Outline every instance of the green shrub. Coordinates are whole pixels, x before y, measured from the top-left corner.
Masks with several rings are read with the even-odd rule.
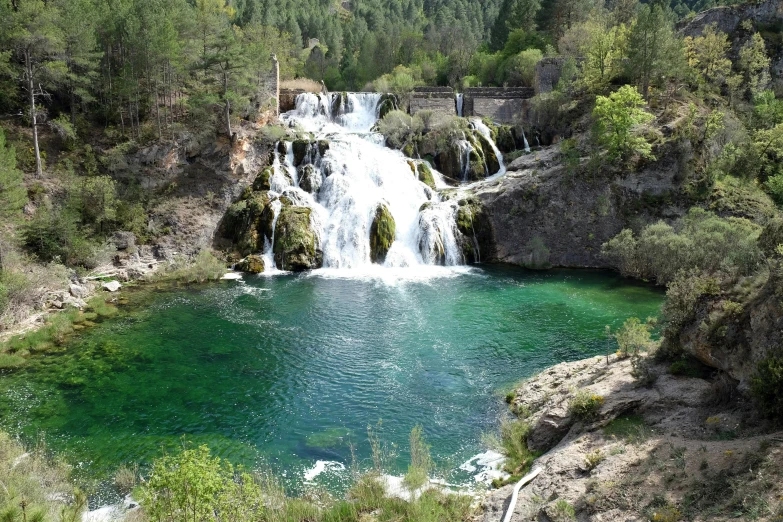
[[[166,269],[152,275],[152,280],[161,280],[174,281],[188,284],[219,280],[226,272],[226,264],[215,256],[212,251],[206,249],[201,251],[192,259],[181,257],[172,262]]]
[[[569,521],[576,520],[576,515],[575,508],[571,504],[566,501],[561,499],[556,502],[553,509],[553,514],[556,522],[565,522]]]
[[[389,146],[397,149],[401,149],[407,144],[411,142],[417,135],[421,133],[424,127],[422,120],[415,116],[411,116],[402,111],[391,111],[382,119],[378,123],[378,131],[385,136]]]
[[[652,148],[646,139],[637,133],[637,127],[652,121],[655,117],[643,108],[645,104],[644,100],[635,87],[625,85],[607,97],[598,95],[593,115],[596,121],[595,133],[598,142],[604,146],[612,159],[624,158],[634,154],[644,157],[652,157]]]
[[[519,420],[506,420],[501,424],[500,435],[500,448],[502,452],[506,457],[506,462],[504,468],[507,472],[513,476],[522,476],[528,471],[535,457],[529,450],[527,444],[527,438],[530,428],[529,423]]]
[[[637,355],[641,352],[650,350],[655,344],[651,337],[651,333],[655,325],[655,320],[649,317],[646,322],[642,323],[638,318],[632,317],[625,321],[621,329],[614,334],[615,339],[617,340],[619,348],[618,355],[622,357],[627,357],[633,355]]]
[[[704,272],[714,273],[720,270],[741,275],[749,275],[759,267],[763,257],[757,241],[761,232],[761,227],[744,218],[722,218],[698,208],[693,208],[687,215],[679,220],[672,226],[662,221],[648,226],[636,238],[630,230],[625,230],[603,245],[602,254],[625,275],[646,279],[653,279],[660,285],[671,283],[680,270],[696,268]]]
[[[593,394],[586,390],[579,390],[574,395],[569,402],[569,412],[575,419],[585,421],[594,418],[597,414],[604,402],[604,397],[599,395]]]
[[[783,357],[769,357],[759,362],[757,366],[757,371],[751,381],[751,392],[762,410],[770,417],[780,421],[783,417]]]

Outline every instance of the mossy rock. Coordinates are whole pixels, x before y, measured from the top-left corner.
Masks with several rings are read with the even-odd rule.
[[[304,160],[306,156],[310,146],[310,142],[306,140],[299,139],[292,142],[293,152],[294,158],[293,158],[295,166],[299,166]]]
[[[500,164],[496,154],[493,149],[491,143],[481,133],[475,132],[476,139],[481,147],[485,164],[487,168],[487,172],[491,175],[497,173],[500,168]]]
[[[434,176],[430,167],[426,162],[420,162],[417,166],[417,176],[420,181],[432,189],[436,189],[435,180]]]
[[[267,191],[271,189],[271,179],[274,174],[274,168],[270,166],[264,168],[261,172],[256,178],[253,183],[253,191]]]
[[[280,140],[277,145],[277,150],[280,155],[285,156],[287,155],[288,150],[288,146],[287,142]]]
[[[322,253],[318,248],[316,235],[311,226],[311,209],[306,207],[282,206],[275,231],[274,254],[276,264],[278,268],[296,272],[319,268],[322,264]]]
[[[411,173],[416,177],[418,176],[417,172],[417,168],[415,162],[411,160],[408,160],[407,163],[410,169],[411,169]]]
[[[395,95],[391,94],[385,94],[381,96],[379,104],[379,118],[383,119],[388,113],[398,109],[399,105],[398,101]]]
[[[406,157],[411,158],[415,158],[416,156],[416,148],[414,143],[412,142],[407,142],[403,147],[401,151]]]
[[[319,140],[317,143],[318,148],[320,156],[323,157],[330,148],[330,142],[327,140]]]
[[[439,153],[436,157],[436,164],[440,172],[449,179],[457,181],[461,181],[462,177],[462,155],[459,146],[456,142],[452,142],[447,148]]]
[[[470,152],[469,157],[468,180],[473,181],[478,181],[487,177],[487,169],[484,161],[478,149],[475,149]]]
[[[517,141],[515,137],[516,133],[512,126],[502,125],[497,127],[495,143],[499,150],[504,153],[510,153],[518,148],[516,143]]]
[[[259,256],[255,255],[250,255],[243,259],[236,265],[236,269],[242,272],[250,273],[259,274],[264,272],[265,267],[263,259]]]
[[[460,243],[466,263],[473,264],[491,258],[494,251],[494,244],[491,223],[479,200],[474,197],[460,199],[456,217],[456,224],[461,236]]]
[[[391,213],[385,204],[381,204],[377,207],[370,231],[370,255],[373,263],[383,264],[396,236],[396,223]]]
[[[299,173],[299,188],[311,194],[316,195],[320,189],[322,184],[322,179],[320,171],[314,165],[306,165],[301,167]]]

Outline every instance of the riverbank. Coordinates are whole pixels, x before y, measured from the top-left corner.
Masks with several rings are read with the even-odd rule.
[[[681,520],[779,520],[783,513],[783,432],[763,420],[724,377],[715,377],[710,370],[688,363],[673,365],[648,359],[643,383],[635,376],[632,360],[600,357],[555,365],[520,385],[509,399],[512,410],[528,425],[527,444],[531,450],[546,452],[532,464],[543,472],[521,491],[511,522],[580,520],[601,521],[634,520],[676,521]],[[489,494],[481,521],[493,522],[503,519],[514,485],[508,485]]]

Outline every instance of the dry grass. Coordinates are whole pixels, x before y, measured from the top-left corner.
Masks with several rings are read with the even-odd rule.
[[[280,81],[280,89],[302,90],[314,93],[320,93],[322,89],[321,83],[307,78],[298,78],[296,79]]]

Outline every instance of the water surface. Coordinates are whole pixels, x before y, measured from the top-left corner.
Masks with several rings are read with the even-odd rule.
[[[481,269],[430,269],[426,276],[405,280],[388,271],[389,277],[341,277],[342,273],[325,271],[303,276],[251,277],[196,290],[184,290],[159,294],[150,307],[98,325],[71,343],[63,354],[34,358],[25,369],[0,378],[0,426],[33,440],[44,432],[49,447],[66,455],[84,475],[107,476],[123,462],[149,463],[157,455],[180,447],[183,436],[193,443],[209,445],[218,455],[253,467],[263,461],[282,475],[294,490],[311,480],[339,491],[349,473],[338,469],[351,463],[350,443],[355,444],[360,465],[368,465],[367,427],[382,421],[381,437],[401,448],[395,471],[405,468],[408,433],[420,423],[436,460],[452,482],[469,483],[474,478],[457,467],[484,449],[481,434],[494,431],[504,410],[503,395],[516,382],[554,363],[605,353],[604,325],[619,326],[627,317],[656,315],[663,298],[659,292],[604,272],[583,271],[526,272],[518,269],[493,267]]]

